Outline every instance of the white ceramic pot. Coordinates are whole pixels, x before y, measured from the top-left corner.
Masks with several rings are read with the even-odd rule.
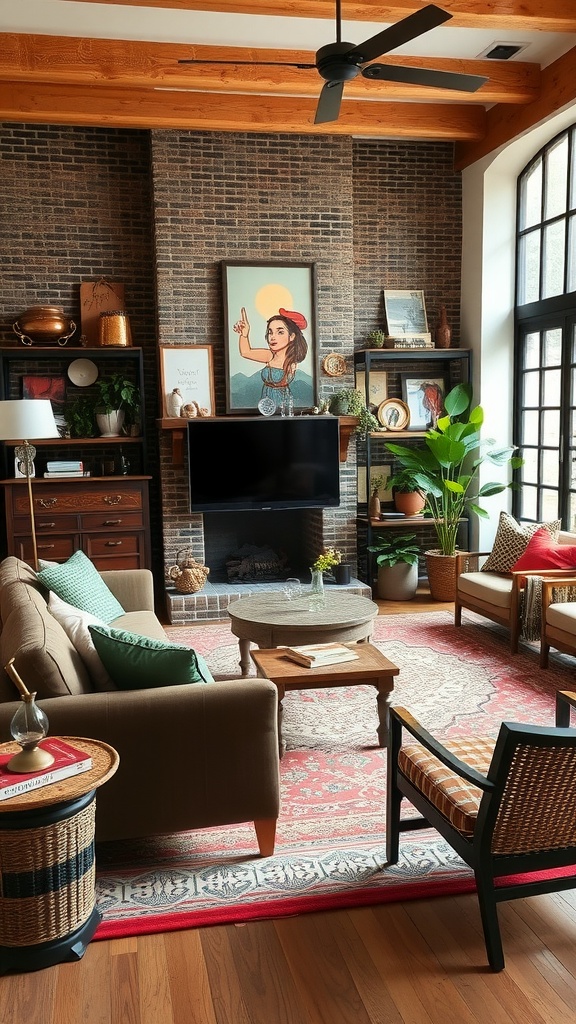
[[[116,410],[108,412],[96,412],[96,420],[101,436],[120,436],[125,417],[125,410]]]
[[[378,598],[382,600],[404,601],[411,600],[415,597],[418,585],[418,565],[400,562],[393,566],[382,566],[378,568],[377,588]]]

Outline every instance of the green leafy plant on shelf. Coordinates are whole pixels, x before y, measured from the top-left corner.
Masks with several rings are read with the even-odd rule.
[[[377,419],[368,408],[364,397],[360,390],[352,387],[344,387],[331,395],[328,401],[328,411],[334,415],[348,415],[357,418],[358,422],[354,432],[364,438],[368,433],[381,429]]]
[[[94,409],[108,413],[123,409],[129,422],[135,422],[139,417],[141,405],[140,392],[138,387],[132,380],[119,373],[112,373],[97,380],[94,386],[95,398]]]
[[[75,397],[67,399],[64,408],[64,416],[71,438],[84,438],[96,436],[96,427],[94,417],[94,402],[88,395],[80,395]]]
[[[469,513],[486,519],[490,515],[477,503],[477,499],[495,495],[509,488],[517,488],[515,483],[488,482],[478,487],[479,468],[487,461],[497,466],[509,465],[513,471],[523,465],[523,459],[513,455],[514,446],[498,447],[494,439],[481,439],[481,433],[484,417],[482,406],[472,406],[472,386],[466,383],[456,385],[444,398],[446,415],[440,417],[435,428],[426,432],[424,448],[410,447],[387,443],[386,447],[409,473],[425,498],[424,514],[433,520],[439,551],[443,555],[455,556],[458,526],[461,518]]]

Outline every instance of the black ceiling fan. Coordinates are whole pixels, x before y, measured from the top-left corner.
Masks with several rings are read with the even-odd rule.
[[[316,52],[314,64],[307,64],[276,61],[231,61],[183,59],[177,63],[195,64],[262,65],[292,67],[307,70],[316,69],[325,82],[319,97],[314,123],[324,123],[337,120],[339,113],[345,83],[359,75],[368,78],[471,92],[475,91],[488,80],[484,77],[429,69],[368,63],[449,20],[453,16],[432,3],[383,30],[357,46],[341,40],[341,0],[336,0],[336,41],[323,46]]]

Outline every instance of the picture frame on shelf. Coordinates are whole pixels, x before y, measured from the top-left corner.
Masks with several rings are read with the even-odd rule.
[[[392,469],[390,464],[372,465],[370,468],[370,494],[366,493],[366,466],[358,466],[357,471],[358,503],[366,503],[373,492],[374,488],[371,483],[379,477],[383,477],[387,480],[390,478]],[[392,491],[387,488],[380,488],[378,493],[381,502],[386,503],[394,501]]]
[[[168,411],[167,400],[175,388],[179,389],[182,399],[182,407],[195,404],[202,411],[202,415],[214,416],[215,412],[213,353],[211,345],[161,345],[159,349],[162,414],[166,417],[172,414]]]
[[[405,402],[395,398],[388,398],[381,402],[377,411],[377,418],[379,423],[385,430],[394,431],[401,431],[409,429],[411,416],[409,407]]]
[[[435,428],[439,417],[445,414],[444,399],[446,392],[446,382],[443,376],[418,376],[412,373],[404,373],[400,375],[403,400],[408,408],[410,416],[408,430],[424,431]]]
[[[23,374],[22,379],[22,399],[39,399],[50,400],[57,428],[61,437],[67,437],[67,426],[64,414],[64,410],[66,398],[66,378],[62,375]]]
[[[383,401],[387,398],[387,372],[379,370],[371,370],[369,374],[369,392],[367,401],[369,409],[375,412]],[[365,398],[366,396],[365,386],[366,376],[366,372],[364,369],[356,370],[356,387]]]
[[[257,412],[259,402],[266,397],[272,399],[279,410],[288,404],[294,409],[309,409],[318,404],[316,358],[317,335],[316,318],[316,264],[311,262],[222,261],[224,317],[226,397],[226,413]]]
[[[398,338],[406,337],[415,338],[429,337],[424,291],[416,289],[406,290],[392,290],[384,289],[384,302],[388,333],[389,337]]]

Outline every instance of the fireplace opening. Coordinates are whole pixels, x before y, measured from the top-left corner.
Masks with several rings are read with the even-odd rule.
[[[321,534],[322,510],[275,510],[261,511],[203,513],[205,563],[210,569],[210,580],[217,583],[238,582],[275,582],[295,575],[305,580],[309,576],[310,552],[322,545],[313,539]]]

